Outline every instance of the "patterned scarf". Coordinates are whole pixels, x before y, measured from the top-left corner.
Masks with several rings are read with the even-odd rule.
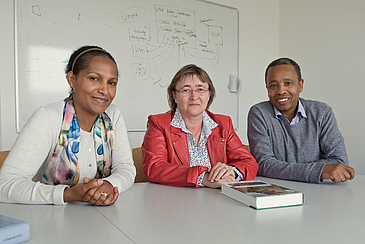
[[[74,186],[79,182],[80,175],[78,159],[80,140],[80,129],[72,102],[66,100],[63,114],[63,118],[61,131],[59,137],[59,142],[55,149],[44,173],[41,181],[46,184],[52,185],[65,184],[63,185]],[[97,172],[95,178],[103,178],[110,175],[112,162],[112,152],[115,139],[114,132],[111,121],[107,114],[105,112],[101,115],[99,114],[94,124],[93,130],[94,132],[95,147],[97,162]]]

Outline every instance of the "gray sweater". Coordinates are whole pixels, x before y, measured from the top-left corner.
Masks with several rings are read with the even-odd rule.
[[[320,177],[325,164],[336,163],[341,163],[348,165],[348,159],[343,137],[340,132],[333,112],[330,106],[324,103],[300,98],[308,118],[302,118],[298,124],[290,125],[282,120],[276,118],[273,106],[269,101],[259,103],[251,107],[248,116],[248,129],[247,131],[251,152],[256,159],[259,165],[259,175],[274,178],[310,182],[320,182]]]

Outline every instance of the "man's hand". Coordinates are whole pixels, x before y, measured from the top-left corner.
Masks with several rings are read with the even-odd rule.
[[[334,164],[326,164],[323,169],[321,176],[321,179],[329,179],[336,183],[340,182],[344,182],[348,180],[352,180],[355,176],[355,172],[353,168],[349,166],[345,165],[341,163],[336,163]]]

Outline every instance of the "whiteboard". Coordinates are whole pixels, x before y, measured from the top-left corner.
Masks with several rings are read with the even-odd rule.
[[[66,0],[60,1],[38,0],[15,0],[15,51],[16,67],[15,71],[17,130],[19,132],[35,109],[42,105],[59,101],[68,96],[69,88],[64,72],[68,59],[74,50],[84,45],[94,45],[101,46],[113,55],[118,65],[120,75],[117,94],[113,102],[122,111],[128,131],[145,131],[147,118],[151,114],[163,113],[169,110],[167,98],[167,87],[176,72],[184,65],[193,63],[203,68],[210,76],[216,89],[217,96],[210,108],[212,112],[230,115],[236,128],[238,124],[238,97],[237,80],[233,77],[238,77],[238,9],[203,1],[181,0],[127,0]]]

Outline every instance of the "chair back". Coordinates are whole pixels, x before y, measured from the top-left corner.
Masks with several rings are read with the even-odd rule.
[[[10,150],[6,151],[0,151],[0,168],[1,168],[6,158],[10,151]]]
[[[132,151],[133,158],[135,167],[136,167],[136,174],[135,183],[144,182],[149,182],[149,181],[145,174],[143,170],[143,159],[141,147],[137,147],[139,148],[134,148]]]

